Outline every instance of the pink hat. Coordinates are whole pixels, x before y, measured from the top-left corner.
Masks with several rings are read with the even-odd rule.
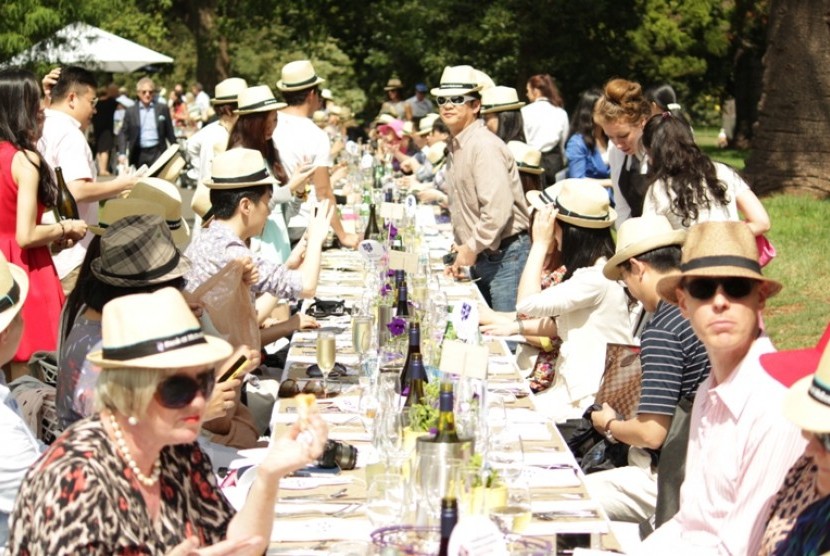
[[[404,122],[398,119],[394,119],[387,124],[379,126],[378,130],[381,134],[385,134],[391,132],[395,134],[399,139],[403,137],[403,132]]]

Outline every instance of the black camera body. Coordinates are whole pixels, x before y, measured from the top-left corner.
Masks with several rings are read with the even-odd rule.
[[[317,464],[320,468],[329,469],[338,467],[342,470],[351,470],[356,467],[358,450],[355,446],[339,441],[329,439],[326,443],[322,456],[318,459]]]
[[[455,262],[457,257],[457,253],[458,252],[454,251],[443,255],[442,260],[444,265],[447,266],[452,266]]]

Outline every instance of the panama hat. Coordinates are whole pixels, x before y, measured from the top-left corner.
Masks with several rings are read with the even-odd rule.
[[[114,198],[107,201],[99,213],[99,220],[98,225],[91,225],[88,227],[89,231],[99,236],[104,234],[107,228],[120,219],[128,216],[146,214],[159,216],[164,218],[165,214],[164,208],[160,204],[147,200],[136,198]]]
[[[414,133],[414,125],[412,121],[406,121],[403,123],[402,130],[402,134],[408,136],[412,136]]]
[[[830,348],[830,326],[829,324],[815,348],[782,351],[761,355],[760,362],[771,376],[789,388],[784,401],[784,415],[804,430],[821,433],[830,432]]]
[[[430,163],[434,166],[436,166],[444,160],[446,156],[446,150],[447,146],[446,142],[442,141],[438,141],[429,147],[427,151],[426,156]]]
[[[277,101],[268,85],[258,85],[247,88],[238,94],[238,107],[235,113],[241,115],[263,112],[268,112],[277,110],[287,107],[286,103]]]
[[[430,113],[425,116],[420,120],[419,124],[419,128],[417,132],[418,135],[426,135],[432,131],[435,122],[440,116],[434,113]]]
[[[522,172],[540,175],[545,171],[541,166],[541,152],[520,141],[509,141],[507,145],[512,154],[517,164],[518,170]]]
[[[602,273],[610,280],[620,280],[622,277],[619,265],[630,259],[659,248],[673,245],[682,246],[687,232],[682,229],[676,230],[672,228],[671,224],[664,215],[647,215],[640,217],[630,218],[621,224],[617,233],[616,252],[607,262]]]
[[[173,239],[177,245],[184,245],[189,241],[190,235],[189,225],[182,215],[182,198],[178,188],[168,181],[157,178],[140,178],[130,192],[128,198],[150,201],[162,206],[164,210],[164,219],[171,232]]]
[[[746,223],[737,221],[706,222],[695,225],[689,229],[682,253],[680,272],[674,273],[661,279],[656,286],[660,296],[673,304],[677,304],[676,288],[685,277],[743,277],[760,281],[766,297],[772,297],[780,291],[783,286],[778,282],[765,277],[761,273],[758,250],[755,238]]]
[[[311,62],[307,60],[300,60],[286,64],[281,71],[281,78],[276,84],[278,90],[286,92],[302,90],[316,86],[325,81],[317,75]]]
[[[277,182],[267,171],[265,161],[260,151],[251,149],[235,148],[216,156],[212,162],[211,178],[203,182],[209,189],[234,189],[259,185],[273,185]]]
[[[147,171],[145,175],[151,177],[162,177],[162,174],[166,175],[170,175],[172,170],[179,169],[175,177],[177,178],[179,173],[184,166],[184,159],[181,154],[179,145],[177,143],[169,146],[153,163]]]
[[[481,114],[485,114],[513,110],[517,110],[526,104],[523,102],[519,101],[517,92],[515,88],[502,86],[495,86],[481,91],[481,101],[482,105]]]
[[[91,272],[102,282],[118,287],[139,287],[162,283],[183,276],[190,267],[190,261],[183,256],[176,246],[168,228],[161,217],[156,215],[131,215],[114,222],[105,232],[101,238],[100,255],[90,263]]]
[[[392,77],[388,80],[387,84],[384,88],[385,91],[395,90],[404,88],[400,79]]]
[[[164,288],[155,292],[122,296],[112,300],[104,306],[102,314],[102,349],[91,352],[86,359],[103,369],[129,368],[175,369],[185,367],[208,365],[227,358],[232,352],[231,344],[222,339],[205,335],[181,293],[173,288]]]
[[[214,104],[219,104],[236,103],[238,99],[239,94],[248,87],[247,83],[243,78],[232,77],[224,80],[218,83],[215,88],[214,98],[210,101]]]
[[[534,190],[526,192],[526,198],[529,204],[538,210],[542,209],[548,204],[553,204],[558,211],[556,218],[562,221],[579,227],[599,229],[612,226],[616,220],[617,214],[610,204],[610,200],[607,192],[597,181],[589,179],[565,179],[541,191]]]
[[[9,263],[2,252],[0,252],[0,332],[6,330],[21,309],[27,297],[29,288],[29,279],[26,271],[16,265]]]
[[[480,87],[482,92],[486,90],[496,86],[494,81],[489,75],[482,71],[474,68],[474,73],[476,78],[476,82]]]
[[[331,90],[327,88],[321,90],[321,97],[326,100],[333,100],[333,95]]]
[[[204,219],[206,214],[209,212],[212,206],[210,199],[210,189],[202,183],[198,183],[191,200],[191,208],[200,218]]]
[[[318,125],[325,124],[328,119],[326,112],[322,110],[318,110],[313,113],[312,118],[313,122]]]
[[[443,71],[440,81],[439,87],[431,89],[431,94],[437,97],[458,96],[480,91],[483,87],[479,82],[481,77],[472,66],[466,65],[459,66],[446,66]]]

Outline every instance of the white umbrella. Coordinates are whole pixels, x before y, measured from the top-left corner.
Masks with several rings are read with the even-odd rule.
[[[129,73],[149,64],[163,64],[174,63],[172,58],[128,40],[81,22],[71,24],[56,32],[54,36],[38,43],[28,50],[12,58],[6,65],[24,65],[36,61],[43,61],[63,65],[76,65],[100,71]]]

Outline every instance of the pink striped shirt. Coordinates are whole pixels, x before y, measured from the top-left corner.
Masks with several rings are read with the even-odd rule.
[[[790,467],[803,452],[806,444],[798,429],[782,416],[781,407],[786,388],[765,373],[759,362],[760,355],[775,351],[769,339],[764,336],[757,339],[737,369],[722,383],[713,386],[714,374],[704,381],[697,392],[690,421],[690,435],[686,465],[686,477],[680,493],[680,509],[677,515],[647,538],[641,546],[642,554],[668,554],[670,549],[675,556],[685,553],[731,555],[754,555],[758,552],[772,501]]]

